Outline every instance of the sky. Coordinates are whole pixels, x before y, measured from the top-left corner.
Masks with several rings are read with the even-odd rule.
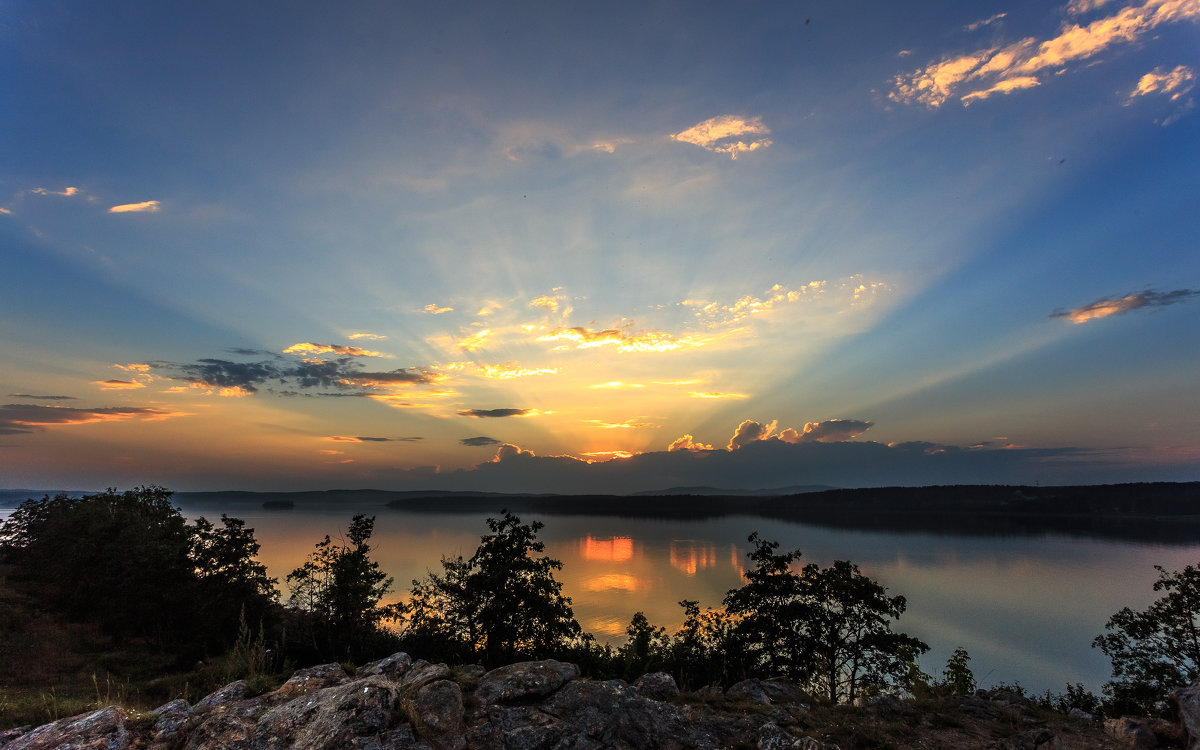
[[[622,493],[692,485],[732,488],[957,483],[1086,483],[1200,479],[1200,0],[1075,0],[1050,2],[789,2],[118,3],[13,0],[0,7],[0,487],[88,489],[156,484],[179,490],[352,488]]]

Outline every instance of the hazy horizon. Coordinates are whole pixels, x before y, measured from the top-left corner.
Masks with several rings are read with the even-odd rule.
[[[1200,115],[1194,106],[1200,55],[1200,4],[1193,0],[1086,0],[948,3],[765,2],[738,8],[673,2],[536,4],[127,3],[115,8],[73,1],[7,4],[0,30],[0,68],[5,80],[0,169],[0,482],[15,487],[166,487],[179,491],[359,488],[625,493],[692,484],[739,489],[811,484],[1080,484],[1200,480],[1200,211]]]

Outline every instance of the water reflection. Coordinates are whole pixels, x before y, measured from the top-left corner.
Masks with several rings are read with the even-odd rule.
[[[695,576],[698,571],[712,567],[716,565],[716,550],[715,545],[711,544],[698,543],[694,540],[671,541],[669,559],[670,565],[688,576]]]
[[[601,561],[620,562],[630,560],[634,554],[634,544],[631,537],[618,537],[596,538],[589,535],[580,540],[580,554],[584,559]]]

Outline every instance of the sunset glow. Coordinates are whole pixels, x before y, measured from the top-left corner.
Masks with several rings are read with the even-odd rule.
[[[1108,482],[1200,479],[1200,266],[1198,214],[1200,6],[1195,0],[1119,0],[1021,4],[768,2],[737,9],[709,6],[566,4],[552,12],[527,4],[265,6],[136,3],[127,14],[73,0],[8,7],[0,32],[0,68],[6,75],[0,217],[4,248],[0,282],[0,473],[6,486],[96,489],[158,483],[177,490],[335,488],[627,493],[685,487],[756,489],[809,485]],[[680,570],[702,570],[714,552],[679,549]]]

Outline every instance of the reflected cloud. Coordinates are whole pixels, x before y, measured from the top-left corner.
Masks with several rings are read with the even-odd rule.
[[[624,562],[633,558],[635,549],[633,538],[626,536],[602,537],[594,537],[589,535],[579,540],[579,548],[580,554],[585,560],[611,562]]]
[[[717,558],[715,546],[711,544],[704,544],[698,543],[693,540],[674,541],[670,542],[669,559],[671,566],[682,572],[689,577],[696,575],[698,571],[704,570],[715,566]]]

